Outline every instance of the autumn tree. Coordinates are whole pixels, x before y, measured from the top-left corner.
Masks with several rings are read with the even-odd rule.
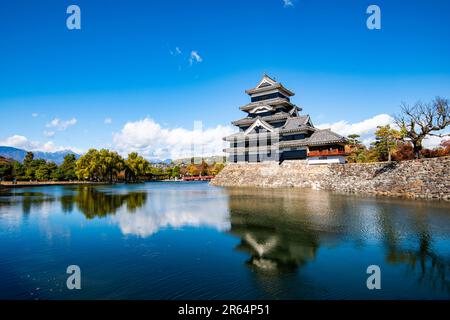
[[[198,176],[200,173],[200,171],[195,164],[191,163],[193,164],[191,164],[187,167],[187,171],[190,176]]]
[[[437,96],[432,102],[426,104],[419,102],[412,106],[405,104],[402,105],[402,111],[400,115],[395,116],[395,124],[405,132],[405,136],[411,141],[416,158],[420,158],[420,153],[423,148],[423,140],[428,136],[435,136],[442,137],[450,135],[441,132],[450,124],[450,109],[448,104],[448,100]]]
[[[202,160],[201,164],[200,165],[199,172],[200,170],[200,175],[203,176],[207,176],[208,174],[208,163],[207,165],[206,161]]]
[[[220,171],[224,168],[224,164],[222,163],[214,163],[211,167],[210,165],[209,173],[210,175],[215,176],[220,173]]]
[[[395,151],[392,156],[394,161],[398,161],[411,160],[415,158],[413,147],[411,143],[402,141],[398,141]]]

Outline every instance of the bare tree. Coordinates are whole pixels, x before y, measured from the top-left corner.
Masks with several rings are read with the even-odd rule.
[[[405,136],[411,140],[416,158],[420,158],[420,152],[422,148],[423,139],[427,136],[436,136],[440,137],[449,136],[449,133],[441,133],[450,123],[450,111],[448,99],[437,97],[431,103],[425,104],[418,101],[413,107],[403,103],[401,107],[402,111],[400,115],[395,115],[395,122],[404,132]]]

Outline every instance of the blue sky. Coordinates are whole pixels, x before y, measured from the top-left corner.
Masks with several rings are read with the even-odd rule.
[[[166,1],[34,0],[0,2],[0,104],[1,112],[0,142],[30,149],[56,150],[65,147],[84,150],[90,147],[108,147],[122,151],[141,150],[149,157],[177,156],[168,151],[179,139],[196,136],[192,131],[194,121],[203,120],[207,143],[228,132],[230,121],[243,117],[238,108],[249,100],[243,91],[256,85],[265,72],[296,92],[294,102],[302,106],[305,113],[309,113],[315,123],[329,126],[345,135],[350,129],[368,135],[375,124],[389,121],[388,116],[398,111],[401,102],[428,101],[438,95],[450,98],[450,2],[443,0],[420,1],[298,0],[287,6],[283,0],[211,1],[192,0]],[[368,30],[366,26],[366,9],[371,3],[381,7],[382,30]],[[81,30],[68,30],[66,26],[66,9],[71,3],[81,7]]]

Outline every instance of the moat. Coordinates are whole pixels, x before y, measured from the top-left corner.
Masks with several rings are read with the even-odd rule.
[[[0,191],[0,299],[450,299],[450,203],[439,201],[406,200],[380,197],[341,195],[329,192],[295,188],[285,189],[229,188],[214,187],[204,182],[157,182],[144,184],[124,185],[26,187]],[[68,290],[66,269],[70,264],[81,267],[82,290]],[[366,268],[377,264],[381,270],[381,290],[368,290]]]

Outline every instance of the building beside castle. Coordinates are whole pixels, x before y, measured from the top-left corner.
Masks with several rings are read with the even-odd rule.
[[[235,126],[239,127],[239,132],[224,138],[231,146],[223,151],[227,152],[228,161],[232,163],[242,162],[280,161],[298,159],[306,159],[310,164],[333,163],[344,163],[346,154],[345,147],[347,139],[328,129],[319,129],[314,126],[309,115],[301,114],[302,109],[294,104],[290,100],[294,93],[269,76],[265,75],[255,88],[245,91],[252,98],[250,103],[239,108],[246,113],[246,117],[232,122]]]

